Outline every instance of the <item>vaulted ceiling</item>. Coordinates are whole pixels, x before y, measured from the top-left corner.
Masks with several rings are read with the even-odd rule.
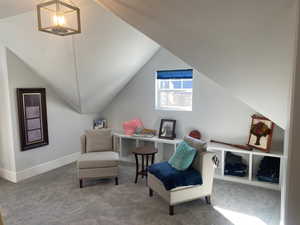
[[[78,2],[81,9],[82,17],[82,33],[72,37],[60,37],[44,33],[37,31],[36,18],[35,11],[32,11],[32,2],[28,0],[24,7],[15,8],[14,14],[23,10],[31,9],[31,11],[18,15],[7,18],[0,19],[0,27],[1,31],[0,42],[12,51],[38,74],[73,108],[80,112],[85,113],[100,112],[127,83],[135,74],[155,53],[159,47],[156,43],[94,2],[89,0]]]
[[[271,119],[284,129],[286,127],[289,99],[289,93],[291,78],[293,71],[293,59],[295,46],[296,10],[296,0],[256,0],[250,1],[230,0],[226,1],[212,0],[192,0],[188,1],[174,0],[153,0],[149,1],[137,0],[75,0],[82,10],[83,33],[72,37],[59,37],[38,32],[36,28],[35,8],[36,0],[1,0],[0,5],[0,42],[10,49],[53,87],[68,104],[78,111],[85,113],[94,112],[100,112],[126,84],[145,63],[151,58],[161,45],[223,87],[250,107]],[[120,18],[113,16],[112,12]],[[104,10],[102,6],[110,11]]]
[[[257,111],[271,119],[284,129],[286,125],[289,103],[290,84],[293,71],[297,19],[296,0],[227,0],[223,1],[217,0],[191,0],[187,1],[177,0],[153,0],[149,1],[139,0],[96,0],[102,5],[164,47],[232,93],[236,97]]]
[[[27,12],[34,10],[36,8],[36,4],[37,4],[44,1],[45,0],[1,0],[0,3],[0,19],[3,18],[14,16]],[[73,3],[79,6],[87,5],[92,3],[94,1],[90,0],[72,0]]]
[[[0,18],[3,18],[18,15],[18,14],[30,11],[35,7],[35,1],[33,0],[21,0],[23,1],[17,0],[1,0],[0,3]]]

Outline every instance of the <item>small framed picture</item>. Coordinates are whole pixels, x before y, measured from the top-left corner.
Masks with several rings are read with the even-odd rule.
[[[100,129],[107,128],[107,121],[104,119],[96,119],[95,121],[94,119],[94,123],[93,128],[96,129]]]
[[[270,150],[272,140],[272,136],[274,127],[274,123],[268,119],[264,117],[256,115],[252,115],[252,121],[251,125],[249,138],[248,145],[265,152],[269,152]]]
[[[172,139],[176,138],[175,130],[176,124],[176,120],[164,119],[162,119],[160,125],[159,134],[159,138],[166,139]]]
[[[48,135],[47,111],[46,104],[46,88],[18,88],[17,91],[18,111],[19,115],[20,139],[21,143],[21,151],[24,151],[39,147],[44,146],[49,144]]]

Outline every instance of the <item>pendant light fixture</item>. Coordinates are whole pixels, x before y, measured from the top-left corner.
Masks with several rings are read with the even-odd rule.
[[[73,4],[70,0],[49,0],[47,1],[42,1],[39,5],[38,3],[37,7],[38,29],[43,32],[45,32],[61,36],[73,35],[74,34],[81,33],[80,9]]]

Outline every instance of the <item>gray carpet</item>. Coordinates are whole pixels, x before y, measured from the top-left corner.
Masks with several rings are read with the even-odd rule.
[[[202,199],[176,206],[174,216],[168,216],[168,205],[155,194],[152,198],[148,197],[148,192],[143,179],[137,185],[133,183],[134,173],[134,167],[122,164],[119,187],[114,185],[114,180],[105,180],[89,181],[85,183],[85,188],[79,190],[74,163],[39,176],[34,177],[17,184],[13,184],[0,179],[0,210],[4,213],[5,225],[197,225],[229,225],[233,224],[260,225],[279,225],[280,193],[276,191],[216,180],[214,186],[214,192],[212,200],[213,206],[208,206]]]

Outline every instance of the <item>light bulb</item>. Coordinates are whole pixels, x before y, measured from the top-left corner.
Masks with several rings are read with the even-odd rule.
[[[54,15],[53,18],[54,25],[58,26],[62,26],[65,25],[65,18],[62,14],[62,16],[58,15],[60,16],[56,15]]]

